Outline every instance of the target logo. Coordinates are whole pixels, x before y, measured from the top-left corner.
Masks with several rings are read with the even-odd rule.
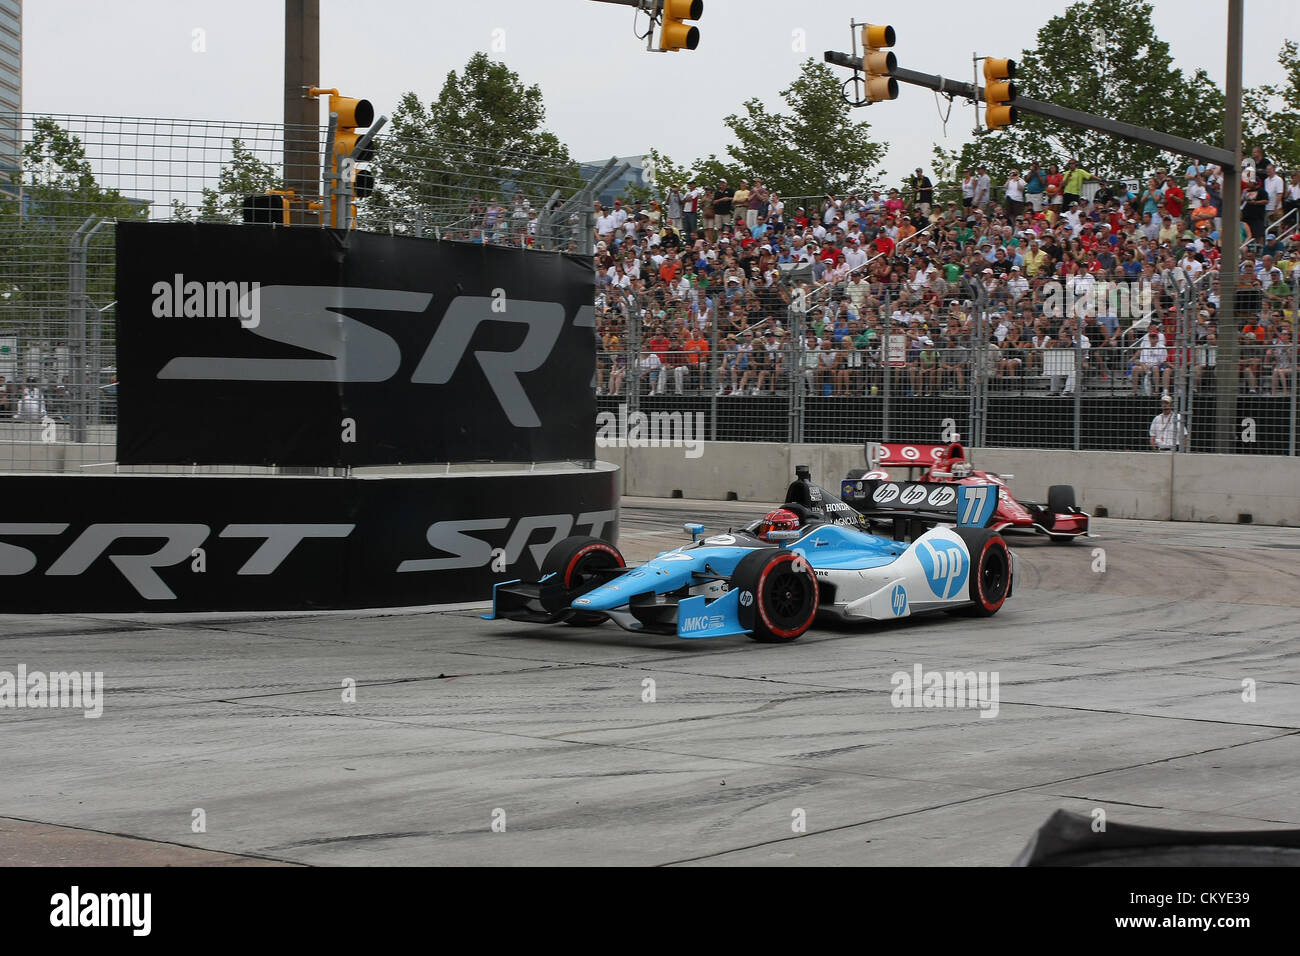
[[[901,454],[903,458],[914,461],[920,458],[920,453],[918,449],[913,446],[904,446],[901,450]]]

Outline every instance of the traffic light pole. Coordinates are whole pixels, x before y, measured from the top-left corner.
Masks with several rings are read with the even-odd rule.
[[[1221,165],[1226,171],[1238,169],[1239,161],[1229,150],[1043,101],[1017,96],[1013,105],[1023,111],[1111,134],[1120,138],[1180,154],[1208,160]],[[923,87],[942,93],[980,101],[984,96],[984,87],[899,67],[891,74],[900,82]],[[861,58],[828,50],[824,55],[826,62],[858,70],[863,66]]]

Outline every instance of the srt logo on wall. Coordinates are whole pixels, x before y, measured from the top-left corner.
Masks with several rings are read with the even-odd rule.
[[[157,374],[158,379],[277,382],[378,383],[390,381],[401,367],[404,354],[393,337],[342,311],[423,313],[432,301],[432,294],[386,290],[282,285],[260,288],[260,322],[244,327],[253,335],[331,357],[315,359],[180,356],[172,359]],[[505,314],[493,314],[494,298],[459,296],[450,303],[408,381],[417,384],[446,385],[466,358],[476,360],[508,420],[517,427],[536,428],[542,423],[518,376],[539,369],[550,356],[564,325],[565,310],[559,303],[514,300]],[[481,322],[508,322],[526,326],[526,333],[515,349],[505,352],[478,350],[470,353],[470,343]]]
[[[328,230],[269,230],[216,224],[118,223],[117,231],[118,462],[126,464],[179,463],[344,466],[489,460],[526,462],[594,459],[595,341],[591,266],[573,257],[357,232],[342,241]]]

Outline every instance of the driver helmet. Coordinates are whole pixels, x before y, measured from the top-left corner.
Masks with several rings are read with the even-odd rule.
[[[768,536],[771,531],[797,531],[800,527],[800,519],[796,513],[786,508],[779,508],[768,513],[759,525],[756,534],[759,539],[765,541],[772,541]]]
[[[973,465],[967,460],[962,459],[952,462],[950,469],[950,473],[953,478],[960,479],[967,478],[971,476],[973,472]]]

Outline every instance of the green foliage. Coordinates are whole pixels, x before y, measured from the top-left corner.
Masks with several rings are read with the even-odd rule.
[[[795,80],[782,93],[789,112],[772,113],[756,98],[743,103],[744,112],[727,116],[723,121],[737,141],[728,148],[728,159],[712,153],[684,168],[652,148],[650,155],[656,166],[656,184],[652,187],[638,184],[625,189],[624,200],[641,203],[651,198],[663,198],[673,182],[685,186],[691,179],[707,187],[725,178],[734,189],[741,179],[760,178],[768,189],[789,197],[819,197],[829,193],[839,195],[871,189],[886,147],[869,139],[870,123],[852,121],[851,108],[841,95],[842,82],[827,65],[810,59],[802,64]]]
[[[781,93],[790,112],[772,114],[757,98],[744,101],[744,113],[730,115],[723,121],[738,141],[728,149],[737,166],[724,167],[737,172],[745,170],[762,179],[768,188],[790,196],[818,196],[826,193],[843,194],[870,189],[886,147],[869,139],[870,123],[852,120],[851,108],[841,94],[842,81],[827,64],[810,59],[802,63],[798,77]],[[714,156],[695,166],[702,175],[706,165],[718,162]]]
[[[1294,40],[1285,40],[1278,56],[1278,62],[1283,71],[1284,82],[1280,84],[1267,84],[1247,90],[1243,98],[1243,138],[1246,151],[1257,145],[1282,169],[1292,170],[1300,168],[1300,46]]]
[[[278,166],[261,161],[238,137],[232,140],[232,160],[220,170],[217,189],[203,188],[198,218],[205,222],[243,223],[243,202],[246,197],[263,194],[268,190],[281,190],[285,187]],[[189,221],[191,217],[186,207],[173,201],[173,217]]]
[[[579,172],[565,145],[552,133],[543,129],[546,113],[539,85],[525,85],[512,69],[477,52],[460,72],[449,72],[438,99],[425,106],[414,91],[404,94],[377,146],[375,193],[362,204],[363,213],[399,220],[418,207],[430,214],[433,221],[445,224],[463,216],[474,199],[510,201],[508,186],[523,191],[536,209],[558,188],[570,196],[579,185]]]
[[[1202,68],[1188,76],[1174,67],[1168,44],[1158,38],[1151,20],[1152,5],[1144,0],[1078,0],[1038,30],[1036,47],[1022,52],[1015,81],[1022,95],[1207,143],[1221,142],[1224,118],[1224,96]],[[995,181],[1014,167],[1023,168],[1036,158],[1044,167],[1075,156],[1083,168],[1104,179],[1144,175],[1157,166],[1173,165],[1185,160],[1155,148],[1118,139],[1110,135],[1021,112],[1019,123],[965,145],[960,152],[959,168],[987,165]]]
[[[148,218],[148,204],[99,186],[81,141],[49,117],[35,118],[31,136],[22,152],[22,204],[15,195],[0,204],[0,328],[22,336],[54,341],[64,338],[68,316],[69,248],[76,231],[93,215],[105,220]],[[112,228],[104,228],[93,238],[86,275],[86,289],[93,306],[105,306],[113,299],[115,278],[112,254]],[[111,339],[106,337],[105,348],[111,348]]]

